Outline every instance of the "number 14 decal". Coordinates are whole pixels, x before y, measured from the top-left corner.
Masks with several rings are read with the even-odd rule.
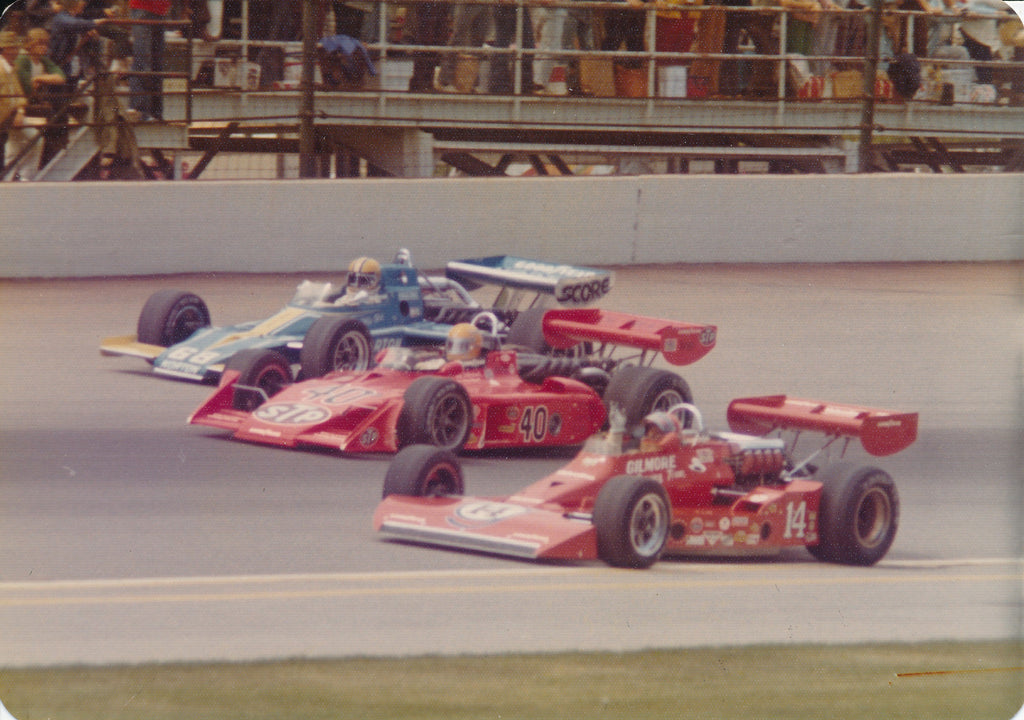
[[[806,501],[800,501],[799,503],[789,502],[786,507],[786,522],[785,531],[783,537],[788,539],[794,537],[801,538],[805,537],[807,526],[807,512]]]

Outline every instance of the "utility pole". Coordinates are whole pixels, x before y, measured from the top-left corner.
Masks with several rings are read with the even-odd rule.
[[[314,6],[314,0],[302,0],[302,66],[300,86],[299,135],[299,174],[301,178],[317,177],[317,167],[315,149],[316,143],[314,121],[314,76],[316,21]]]
[[[879,57],[882,10],[882,0],[871,0],[871,8],[867,17],[866,38],[866,61],[864,66],[862,87],[863,99],[860,127],[858,162],[858,172],[863,173],[868,172],[871,164],[871,150],[874,125],[875,97],[875,86]]]

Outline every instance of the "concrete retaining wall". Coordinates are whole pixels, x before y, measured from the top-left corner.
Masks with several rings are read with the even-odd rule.
[[[507,253],[579,264],[790,262],[1000,261],[1024,259],[1024,174],[927,175],[893,174],[865,176],[654,176],[599,178],[310,181],[7,184],[0,187],[0,274],[4,277],[53,277],[166,274],[192,272],[282,272],[345,269],[350,258],[364,254],[387,258],[400,246],[410,248],[420,267],[438,267],[451,258]]]

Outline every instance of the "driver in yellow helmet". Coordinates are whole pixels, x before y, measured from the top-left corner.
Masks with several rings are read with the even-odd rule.
[[[381,301],[385,298],[381,292],[381,267],[379,262],[371,257],[358,257],[350,263],[346,281],[346,290],[336,303],[346,305]]]
[[[453,326],[447,336],[445,347],[445,359],[449,362],[458,361],[466,365],[482,364],[484,348],[484,336],[480,329],[469,323],[460,323]]]

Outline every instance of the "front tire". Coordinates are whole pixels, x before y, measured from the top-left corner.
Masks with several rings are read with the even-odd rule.
[[[137,338],[140,343],[169,347],[186,340],[197,331],[211,325],[210,314],[206,304],[199,296],[189,292],[174,290],[161,290],[151,294],[140,313],[137,324]]]
[[[627,433],[642,426],[643,418],[652,412],[665,411],[679,403],[693,403],[693,395],[687,383],[675,373],[650,367],[625,366],[614,372],[603,397],[604,403],[610,415],[614,406],[618,406],[621,411],[625,413]],[[684,427],[689,427],[692,421],[691,415],[687,414],[682,423]]]
[[[317,319],[306,333],[300,353],[301,372],[304,379],[320,377],[334,371],[359,371],[368,369],[372,363],[373,340],[366,326],[357,320],[325,316]]]
[[[464,485],[461,467],[454,453],[429,445],[411,445],[398,452],[390,464],[385,477],[382,496],[401,495],[420,497],[431,497],[449,495],[463,495]]]
[[[875,467],[842,463],[820,470],[813,478],[823,484],[818,516],[819,543],[808,548],[812,555],[823,561],[862,566],[873,565],[885,556],[894,541],[898,527],[899,511],[899,500],[894,481],[888,473]]]
[[[251,412],[265,402],[264,393],[269,399],[293,382],[290,364],[285,356],[273,350],[247,349],[239,352],[229,358],[225,365],[225,370],[230,369],[240,371],[233,397],[232,405],[235,409]],[[262,393],[246,388],[258,388]]]
[[[650,567],[659,559],[666,541],[671,518],[670,503],[664,487],[654,480],[631,476],[617,476],[608,481],[599,492],[594,505],[593,522],[597,530],[598,552],[600,558],[612,566],[642,569]]]
[[[397,420],[397,436],[399,448],[414,444],[425,444],[456,452],[463,448],[467,440],[473,419],[473,407],[467,392],[459,383],[445,378],[429,376],[416,379],[404,393],[404,403]]]

